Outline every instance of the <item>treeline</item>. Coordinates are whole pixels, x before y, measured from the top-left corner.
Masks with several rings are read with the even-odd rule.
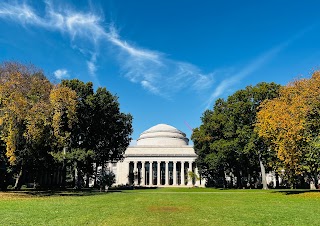
[[[305,188],[312,182],[316,188],[318,183],[320,160],[320,72],[315,72],[311,78],[297,80],[283,87],[274,83],[260,83],[255,86],[250,86],[236,92],[225,100],[219,98],[215,103],[213,110],[207,110],[203,113],[201,126],[193,131],[192,138],[196,152],[198,156],[197,162],[201,173],[207,180],[209,186],[222,187],[248,187],[252,188],[262,186],[267,189],[266,172],[274,171],[276,179],[276,187],[282,186],[294,188],[298,187]],[[280,176],[282,184],[278,184]]]
[[[43,72],[35,67],[14,62],[6,62],[0,65],[0,134],[1,138],[0,155],[0,185],[4,191],[9,185],[16,189],[20,189],[22,185],[31,184],[35,187],[45,188],[64,187],[69,186],[74,187],[89,186],[89,177],[97,178],[97,165],[103,167],[106,162],[120,160],[131,139],[132,127],[132,116],[121,112],[119,107],[118,98],[104,88],[98,88],[95,92],[91,82],[85,83],[76,79],[70,80],[64,80],[59,84],[54,84],[47,79]]]

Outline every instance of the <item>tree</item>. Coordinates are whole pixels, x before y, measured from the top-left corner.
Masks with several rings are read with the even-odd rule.
[[[67,152],[71,145],[71,136],[73,127],[77,120],[76,114],[77,106],[77,95],[75,91],[67,87],[61,85],[57,85],[50,94],[50,101],[52,108],[52,126],[54,135],[56,139],[56,150],[50,154],[58,160],[62,160],[63,166],[62,172],[63,170],[62,186],[65,187],[66,185],[66,174]]]
[[[1,139],[4,143],[6,150],[6,156],[16,175],[15,189],[20,189],[25,171],[28,170],[35,180],[40,169],[47,168],[52,162],[51,151],[68,146],[70,134],[70,130],[75,119],[76,104],[75,100],[76,96],[75,92],[66,87],[57,86],[53,86],[40,70],[32,66],[24,65],[14,62],[9,62],[1,65],[0,72],[0,113]]]
[[[109,161],[118,161],[122,159],[124,153],[130,142],[131,138],[130,136],[133,130],[132,127],[132,116],[121,112],[119,107],[118,98],[112,94],[104,88],[98,88],[94,96],[94,112],[92,129],[92,133],[94,137],[94,144],[93,151],[95,152],[96,160],[103,168],[104,164]]]
[[[10,163],[17,171],[15,188],[19,189],[21,185],[20,179],[22,178],[26,167],[34,166],[38,159],[46,158],[46,151],[43,150],[47,148],[47,138],[48,120],[50,116],[50,106],[48,101],[50,92],[52,87],[50,82],[46,79],[42,72],[32,66],[27,66],[12,62],[1,64],[0,73],[0,123],[2,128],[1,133],[1,138],[5,145],[6,149],[6,155]]]
[[[192,171],[188,171],[188,178],[192,183],[193,184],[197,183],[195,182],[198,181],[200,180],[200,178],[196,173]]]
[[[84,164],[80,161],[76,160],[76,165],[78,166],[82,165],[83,169],[89,174],[91,165],[91,157],[96,161],[96,166],[101,165],[103,170],[106,162],[111,161],[118,161],[122,159],[124,152],[129,144],[131,139],[132,127],[132,115],[120,112],[118,97],[113,95],[104,88],[98,88],[95,93],[92,87],[92,83],[84,83],[78,80],[64,80],[61,84],[76,91],[78,97],[77,100],[77,117],[78,121],[73,128],[71,140],[71,147],[74,148],[73,153],[77,150],[82,152],[79,156],[83,156],[85,151],[87,154],[86,164]],[[85,137],[79,143],[79,137]],[[89,178],[87,174],[87,179]]]
[[[267,100],[261,104],[261,109],[257,116],[256,129],[260,137],[266,140],[272,147],[280,161],[282,162],[288,176],[292,187],[295,187],[297,180],[297,176],[303,174],[304,170],[312,174],[317,174],[319,163],[317,156],[319,155],[317,146],[319,137],[320,127],[319,123],[320,115],[320,72],[315,72],[310,79],[302,79],[294,81],[281,89],[279,97],[272,100]],[[318,183],[315,178],[315,183]]]
[[[100,192],[105,190],[106,187],[107,189],[112,186],[115,182],[115,175],[112,171],[106,170],[101,168],[98,172],[97,178],[97,182],[100,188]]]
[[[74,167],[74,185],[76,186],[82,178],[79,172],[83,172],[86,176],[86,182],[85,184],[88,188],[89,184],[89,176],[93,174],[92,164],[95,156],[93,151],[95,143],[94,131],[93,124],[95,112],[94,105],[94,96],[93,85],[91,82],[85,83],[81,81],[76,79],[70,80],[63,80],[61,83],[62,86],[68,87],[75,91],[77,95],[77,109],[76,113],[77,121],[74,125],[72,129],[71,136],[71,141],[70,146],[72,155],[69,155],[72,161],[71,165]]]
[[[72,128],[77,119],[76,117],[77,97],[76,92],[67,87],[62,86],[58,85],[51,91],[50,96],[50,101],[52,108],[53,115],[52,118],[52,125],[54,134],[57,140],[57,146],[61,148],[66,148],[70,146],[71,138],[71,134]]]
[[[70,80],[62,80],[61,85],[69,88],[75,91],[77,96],[77,108],[76,115],[77,121],[74,125],[72,129],[71,138],[71,148],[79,148],[80,146],[86,149],[92,149],[92,144],[91,144],[93,137],[91,133],[93,121],[94,111],[94,96],[93,85],[91,82],[85,83],[81,81],[76,79]]]
[[[272,83],[260,83],[254,87],[249,86],[242,90],[240,90],[228,97],[227,101],[219,98],[216,102],[213,111],[209,110],[205,111],[202,118],[202,125],[194,130],[192,136],[196,153],[198,154],[197,163],[201,173],[208,181],[213,180],[215,185],[222,177],[222,186],[227,187],[225,176],[228,173],[231,177],[235,176],[238,187],[244,187],[243,178],[246,178],[247,182],[250,186],[258,179],[257,171],[263,172],[264,167],[268,154],[267,147],[257,135],[254,131],[254,126],[256,118],[256,113],[260,104],[263,100],[276,97],[278,94],[279,85]],[[264,187],[267,187],[265,182]]]
[[[6,152],[5,145],[0,141],[1,142],[0,149],[0,190],[5,191],[7,189],[8,183],[8,168],[9,164],[7,160],[7,158],[5,154]]]
[[[81,172],[85,172],[89,180],[89,173],[92,173],[93,161],[95,161],[103,167],[106,161],[117,161],[121,159],[126,148],[129,144],[132,131],[132,115],[120,112],[118,98],[104,88],[100,88],[94,93],[91,83],[84,83],[78,80],[67,80],[57,85],[52,85],[42,72],[34,67],[13,62],[9,62],[0,65],[0,134],[1,138],[0,149],[0,182],[4,186],[9,168],[14,172],[16,179],[15,188],[19,189],[25,174],[28,170],[28,178],[33,177],[35,183],[38,175],[48,178],[48,174],[53,175],[53,169],[57,170],[63,163],[63,185],[65,185],[67,164],[75,170],[74,178],[82,178]],[[75,180],[75,186],[80,182]]]

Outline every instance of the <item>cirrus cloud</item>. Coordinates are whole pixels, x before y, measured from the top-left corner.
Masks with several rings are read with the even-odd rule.
[[[196,66],[190,63],[173,60],[167,57],[166,54],[156,51],[138,47],[122,39],[116,27],[113,23],[105,24],[103,17],[90,12],[85,13],[71,10],[65,7],[54,7],[51,1],[45,1],[45,10],[43,15],[38,12],[30,5],[24,2],[20,3],[16,2],[4,2],[0,3],[0,18],[7,20],[14,21],[24,26],[34,26],[40,28],[67,34],[72,42],[72,48],[79,50],[86,58],[86,63],[89,75],[99,82],[96,75],[97,71],[97,59],[101,54],[98,47],[100,43],[105,43],[114,49],[120,73],[131,82],[139,84],[145,89],[154,94],[165,97],[169,97],[185,88],[199,91],[210,88],[213,83],[213,73],[206,73]],[[92,45],[83,47],[80,41],[86,39]],[[58,71],[56,77],[60,77],[64,76],[62,71]]]

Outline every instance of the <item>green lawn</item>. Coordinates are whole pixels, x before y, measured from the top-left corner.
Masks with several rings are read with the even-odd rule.
[[[192,188],[165,188],[149,190],[133,190],[117,192],[101,193],[84,192],[76,193],[55,193],[50,195],[30,193],[0,193],[0,225],[220,225],[313,225],[320,225],[320,193],[303,190],[283,191],[237,190],[227,190]]]

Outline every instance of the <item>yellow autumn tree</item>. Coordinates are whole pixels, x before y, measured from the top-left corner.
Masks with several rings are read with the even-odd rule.
[[[76,116],[77,102],[77,96],[76,92],[71,89],[67,87],[58,85],[51,91],[50,96],[50,101],[52,109],[52,125],[55,136],[57,140],[57,145],[60,147],[67,147],[70,140],[71,130],[73,125],[77,120]]]
[[[69,88],[64,86],[58,85],[51,91],[50,96],[50,101],[52,109],[52,126],[54,135],[57,141],[55,145],[58,149],[51,152],[51,155],[56,159],[60,161],[63,160],[63,170],[62,177],[63,187],[65,186],[66,178],[66,153],[71,141],[71,134],[72,128],[74,124],[77,120],[76,114],[77,104],[77,96],[76,92]]]
[[[16,163],[16,150],[25,142],[21,142],[23,137],[26,119],[30,110],[35,102],[32,93],[32,84],[34,80],[32,76],[36,73],[33,68],[16,63],[9,62],[11,63],[5,63],[1,65],[0,74],[0,104],[1,102],[0,111],[0,122],[2,129],[1,137],[6,145],[6,154],[11,164]]]
[[[305,165],[306,148],[315,138],[319,136],[319,125],[316,129],[313,125],[313,123],[318,120],[309,120],[314,111],[319,113],[320,81],[320,72],[315,72],[310,79],[303,79],[297,80],[281,88],[279,97],[271,100],[264,101],[260,106],[260,110],[257,115],[256,132],[257,130],[259,136],[267,140],[271,147],[271,150],[275,150],[279,159],[282,161],[286,171],[293,186],[294,185],[296,176],[300,174],[304,171]],[[313,118],[319,119],[319,114],[314,116]]]
[[[76,119],[76,113],[77,97],[76,92],[67,87],[63,87],[59,85],[53,86],[40,70],[30,65],[24,65],[14,62],[8,62],[0,65],[0,115],[1,137],[6,149],[6,155],[10,164],[14,167],[16,174],[16,182],[15,187],[19,189],[19,180],[25,169],[39,160],[46,158],[52,150],[57,147],[60,150],[68,145],[72,126]]]
[[[4,143],[6,150],[6,155],[11,165],[14,165],[17,173],[15,188],[19,187],[19,179],[23,173],[24,167],[29,161],[37,156],[36,152],[41,151],[40,145],[44,143],[40,142],[46,140],[43,135],[51,134],[44,129],[49,128],[51,114],[49,96],[52,86],[50,82],[46,79],[41,70],[29,65],[24,65],[14,62],[8,62],[0,65],[0,113],[1,139]]]

